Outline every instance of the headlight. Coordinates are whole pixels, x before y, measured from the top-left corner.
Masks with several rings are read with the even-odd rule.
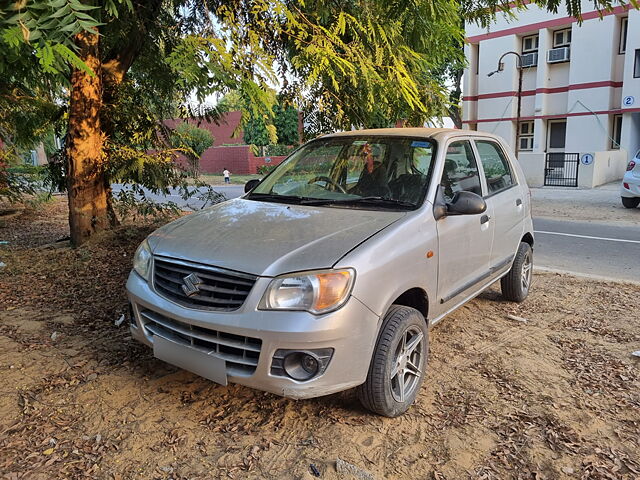
[[[140,245],[136,251],[134,256],[133,263],[133,267],[136,272],[142,277],[146,280],[148,280],[148,275],[150,270],[152,254],[149,246],[147,240],[144,240]]]
[[[350,293],[355,275],[352,269],[332,270],[291,274],[275,278],[268,287],[258,308],[265,310],[290,310],[307,311],[314,314],[321,314],[338,309],[344,304]]]

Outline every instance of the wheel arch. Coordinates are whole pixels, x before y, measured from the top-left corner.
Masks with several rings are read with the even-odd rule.
[[[419,287],[414,287],[405,291],[394,300],[390,305],[400,305],[413,308],[419,311],[428,323],[429,301],[427,293],[425,290]]]
[[[521,242],[524,242],[528,244],[533,248],[534,244],[534,238],[532,234],[533,233],[528,232],[522,237]]]

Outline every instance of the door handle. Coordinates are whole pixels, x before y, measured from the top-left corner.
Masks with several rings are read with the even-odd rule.
[[[486,223],[489,222],[489,221],[491,217],[487,215],[483,215],[480,220],[480,223],[481,225]]]
[[[521,206],[522,204],[522,200],[518,198],[515,203],[516,203],[516,206]]]

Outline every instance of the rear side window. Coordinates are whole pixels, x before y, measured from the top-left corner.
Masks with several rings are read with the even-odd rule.
[[[493,194],[508,188],[514,184],[513,177],[507,160],[501,148],[494,142],[482,140],[476,140],[476,145],[484,171],[489,195]]]
[[[455,194],[460,191],[469,191],[482,196],[481,185],[476,160],[470,143],[468,140],[452,142],[447,148],[444,167],[441,182],[443,187],[445,199],[450,202]]]

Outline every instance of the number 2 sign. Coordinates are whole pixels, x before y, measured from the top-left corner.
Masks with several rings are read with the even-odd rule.
[[[632,96],[625,96],[623,100],[623,104],[625,107],[632,106],[635,102],[635,98]]]

